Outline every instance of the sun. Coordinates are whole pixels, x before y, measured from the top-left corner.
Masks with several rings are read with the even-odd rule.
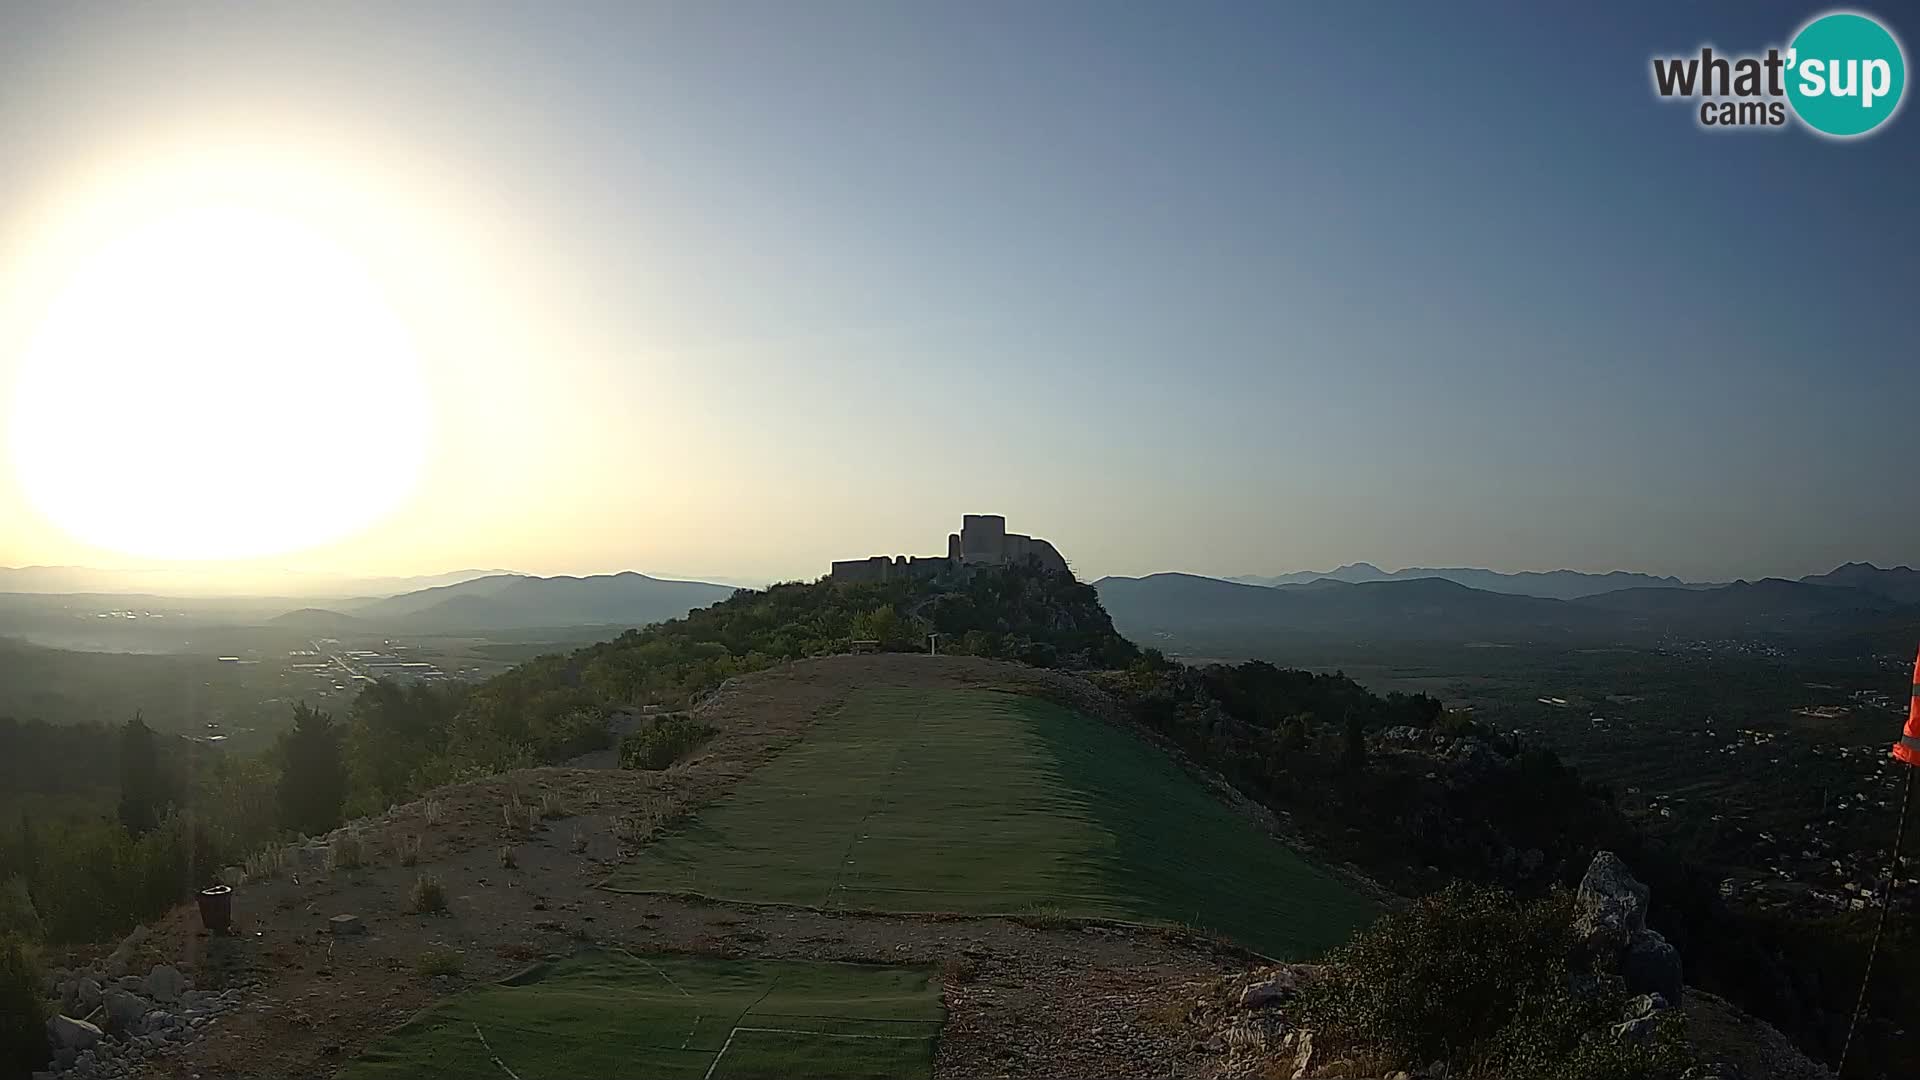
[[[86,544],[140,557],[171,560],[253,559],[316,547],[361,531],[402,505],[417,484],[429,442],[429,403],[409,333],[362,264],[326,236],[287,217],[243,207],[209,206],[178,211],[135,228],[93,253],[53,296],[26,348],[9,428],[11,456],[27,497],[51,522]]]

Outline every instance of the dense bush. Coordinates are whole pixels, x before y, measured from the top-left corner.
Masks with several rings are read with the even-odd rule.
[[[623,768],[649,770],[664,769],[685,757],[714,733],[714,728],[684,714],[674,714],[654,718],[644,727],[626,736],[621,745],[621,763]]]
[[[123,933],[134,924],[156,917],[210,882],[224,864],[239,863],[277,835],[273,770],[261,761],[214,756],[196,757],[190,783],[175,774],[168,782],[177,794],[153,827],[135,835],[118,820],[115,795],[105,791],[92,800],[91,814],[81,805],[57,807],[65,812],[29,815],[22,811],[0,830],[0,930],[56,944],[100,941]]]
[[[16,874],[0,882],[0,936],[12,936],[31,942],[44,940],[45,930],[31,896],[26,879],[23,875]]]
[[[334,723],[331,715],[302,704],[294,706],[293,725],[281,735],[277,747],[281,768],[278,790],[281,826],[292,831],[312,835],[328,832],[342,823],[349,780],[344,754],[344,728]]]
[[[47,1013],[42,991],[45,974],[33,946],[16,936],[0,934],[0,1078],[25,1077],[46,1064],[49,1056],[45,1027]]]
[[[1333,1044],[1389,1057],[1410,1069],[1443,1060],[1455,1070],[1513,1080],[1662,1080],[1679,1075],[1689,1064],[1675,1014],[1661,1021],[1658,1035],[1644,1044],[1623,1043],[1609,1029],[1619,1019],[1629,996],[1613,972],[1586,970],[1572,930],[1572,904],[1564,891],[1526,903],[1499,889],[1456,885],[1387,916],[1329,957],[1326,977],[1309,989],[1303,1006],[1311,1024]]]

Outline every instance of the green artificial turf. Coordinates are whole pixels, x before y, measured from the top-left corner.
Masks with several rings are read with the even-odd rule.
[[[591,952],[546,966],[514,984],[483,987],[445,999],[384,1038],[340,1072],[339,1080],[450,1080],[508,1076],[501,1064],[522,1080],[913,1080],[930,1077],[937,1035],[944,1016],[937,987],[926,969],[869,965],[763,961]]]
[[[693,892],[724,899],[864,910],[990,914],[1040,913],[1183,924],[1216,931],[1269,955],[1301,959],[1324,951],[1376,914],[1370,903],[1220,803],[1161,752],[1120,729],[1033,698],[989,690],[868,690],[854,695],[844,707],[683,827],[626,863],[607,885],[618,891]]]

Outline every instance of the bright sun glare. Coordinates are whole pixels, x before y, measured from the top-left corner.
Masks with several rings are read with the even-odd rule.
[[[261,557],[314,547],[360,531],[397,508],[416,485],[428,445],[429,406],[408,332],[363,268],[338,244],[288,218],[243,208],[209,207],[175,213],[124,235],[98,252],[58,291],[28,348],[12,417],[12,455],[25,493],[52,522],[85,543],[145,558],[211,560]]]

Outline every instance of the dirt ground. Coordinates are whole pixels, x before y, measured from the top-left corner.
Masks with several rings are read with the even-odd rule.
[[[318,846],[299,853],[271,880],[249,882],[236,890],[234,934],[209,937],[189,907],[156,924],[142,955],[180,964],[202,988],[243,987],[247,1008],[218,1021],[211,1034],[144,1073],[184,1078],[327,1077],[374,1040],[437,998],[590,943],[635,951],[684,951],[739,956],[939,965],[949,1015],[935,1068],[938,1077],[1200,1077],[1211,1059],[1187,1030],[1165,1019],[1207,979],[1247,968],[1246,954],[1179,934],[1127,927],[985,919],[870,916],[610,893],[596,888],[635,840],[617,823],[667,796],[692,809],[716,796],[795,740],[854,686],[1006,686],[1054,696],[1079,692],[1044,671],[971,658],[878,655],[808,661],[733,681],[699,710],[719,731],[695,759],[659,774],[588,768],[534,769],[455,786],[352,827],[366,853],[362,867],[329,869]],[[444,883],[446,911],[413,914],[410,896],[422,873]],[[415,961],[434,947],[458,950],[465,962],[459,975],[422,976]],[[507,821],[515,802],[561,813],[532,827]],[[364,933],[330,935],[327,920],[340,913],[359,916]],[[401,850],[418,844],[417,866],[402,866]]]

